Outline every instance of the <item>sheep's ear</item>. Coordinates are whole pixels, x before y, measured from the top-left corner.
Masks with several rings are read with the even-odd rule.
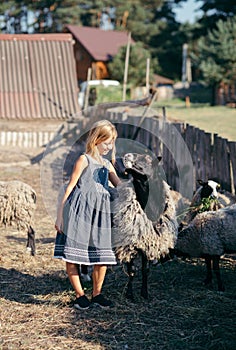
[[[158,166],[158,165],[160,162],[162,158],[163,157],[159,156],[152,161],[152,165],[153,167]]]

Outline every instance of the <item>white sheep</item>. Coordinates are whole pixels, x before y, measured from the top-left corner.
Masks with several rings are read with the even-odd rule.
[[[134,275],[133,260],[140,252],[142,257],[142,283],[141,294],[144,298],[148,298],[147,281],[148,270],[147,265],[147,261],[158,259],[168,254],[170,249],[174,248],[176,242],[178,230],[178,225],[176,217],[174,201],[171,196],[170,186],[157,175],[157,162],[152,160],[150,156],[146,154],[138,154],[128,153],[123,158],[124,164],[127,172],[132,175],[132,180],[125,182],[118,186],[118,197],[114,200],[113,207],[113,238],[112,242],[118,261],[127,263],[129,279],[126,296],[133,300],[133,292],[132,283]]]
[[[235,199],[233,195],[226,191],[219,192],[220,184],[212,180],[205,181],[199,180],[197,181],[200,186],[195,193],[183,221],[179,225],[179,231],[188,226],[196,216],[198,214],[207,211],[215,211],[222,208],[228,204],[229,205],[235,203]],[[209,255],[205,256],[205,260],[207,271],[207,277],[205,281],[206,284],[212,284],[212,265],[217,266],[217,262]]]
[[[236,204],[233,205],[222,208],[216,211],[208,211],[197,214],[190,224],[178,234],[178,237],[175,249],[180,252],[191,256],[192,257],[204,257],[206,262],[207,270],[207,275],[205,283],[207,285],[212,283],[212,278],[211,263],[213,260],[213,269],[216,275],[218,284],[218,291],[224,291],[224,286],[220,275],[219,262],[222,255],[228,252],[236,252]]]
[[[236,196],[233,194],[225,190],[220,190],[218,193],[218,201],[221,207],[224,207],[229,206],[236,203]]]
[[[0,181],[0,225],[9,226],[13,226],[20,230],[27,230],[28,234],[27,249],[30,250],[32,255],[36,254],[35,253],[35,242],[34,231],[32,227],[35,208],[36,208],[36,193],[31,186],[23,182],[19,181]]]

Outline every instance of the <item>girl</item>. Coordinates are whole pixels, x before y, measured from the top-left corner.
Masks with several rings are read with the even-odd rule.
[[[79,309],[85,309],[89,308],[90,304],[96,304],[102,307],[109,307],[113,304],[101,294],[103,283],[108,265],[116,264],[116,260],[111,245],[111,223],[110,194],[108,190],[108,180],[116,187],[120,181],[116,174],[114,167],[109,161],[102,157],[112,150],[112,161],[114,164],[115,158],[115,141],[117,137],[117,132],[113,124],[106,120],[101,120],[94,124],[90,130],[86,145],[86,152],[77,159],[69,183],[59,206],[55,226],[57,233],[55,248],[54,257],[63,259],[66,263],[66,268],[68,276],[76,294],[76,298],[74,306]],[[80,281],[77,264],[89,265],[93,265],[93,289],[91,303],[85,295]]]

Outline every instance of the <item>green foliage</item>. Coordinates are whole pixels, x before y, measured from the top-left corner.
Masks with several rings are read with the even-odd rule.
[[[216,25],[216,29],[210,31],[206,37],[199,39],[198,44],[198,57],[195,56],[196,62],[203,74],[204,79],[208,84],[213,85],[221,82],[232,83],[236,80],[236,44],[235,46],[236,38],[236,17],[232,18],[228,18],[227,21],[218,21]]]
[[[128,82],[130,86],[136,86],[145,85],[146,77],[146,63],[148,58],[150,58],[150,52],[144,48],[142,43],[131,44],[130,51],[129,63],[128,72]],[[120,49],[118,54],[114,57],[113,61],[109,63],[108,67],[111,75],[111,78],[119,81],[123,83],[124,72],[125,68],[126,46],[125,46]],[[158,63],[156,59],[152,61],[151,60],[150,79],[152,79],[154,71],[154,67],[157,71],[158,67]]]
[[[37,21],[40,27],[41,20],[44,24],[44,32],[58,32],[62,31],[64,26],[68,24],[82,25],[81,18],[84,12],[84,10],[80,5],[81,2],[78,0],[61,0],[55,1],[51,0],[49,1],[45,1],[45,5],[44,9],[41,9],[41,19],[39,15]],[[41,5],[36,3],[34,10],[38,10]],[[52,23],[47,21],[47,16],[52,18]],[[44,11],[46,7],[49,11]],[[46,18],[43,17],[46,12]]]
[[[206,0],[201,0],[202,6],[201,5],[201,9],[204,13],[208,13],[208,16],[217,16],[222,18],[223,17],[227,17],[236,15],[236,5],[235,0],[229,0],[225,1],[219,0],[210,0],[212,1]],[[209,11],[214,11],[211,13],[209,13]]]
[[[122,89],[122,85],[121,85],[117,87],[112,86],[108,87],[104,87],[100,86],[96,87],[97,97],[96,101],[95,102],[96,105],[103,103],[115,102],[119,102],[122,101],[122,95],[123,91]]]
[[[218,200],[214,198],[209,197],[207,198],[203,198],[201,199],[201,203],[199,207],[198,208],[198,213],[203,213],[201,212],[209,211],[211,207],[212,209],[214,205],[219,204]]]
[[[25,1],[18,0],[13,1],[3,2],[0,6],[0,12],[6,16],[3,20],[6,26],[2,25],[2,31],[10,33],[21,33],[23,29],[22,20],[24,17],[24,27],[26,27],[26,32],[58,32],[62,30],[64,24],[72,23],[75,24],[79,24],[80,18],[85,10],[80,6],[81,2],[78,0],[49,0],[39,1],[23,0]],[[34,12],[34,23],[30,25],[27,21],[27,10]]]
[[[191,25],[182,26],[180,23],[176,22],[175,17],[173,11],[173,2],[169,1],[165,1],[162,6],[157,9],[155,13],[155,27],[154,24],[151,28],[155,30],[151,33],[150,41],[148,43],[151,53],[152,57],[157,57],[159,62],[160,68],[158,73],[173,79],[179,80],[181,75],[182,57],[182,45],[186,42],[188,42],[191,37]]]
[[[174,79],[179,80],[181,76],[182,58],[182,49],[183,43],[189,42],[190,38],[189,38],[191,31],[191,25],[188,24],[184,26],[181,26],[175,22],[171,23],[166,22],[162,24],[160,31],[153,35],[150,49],[153,57],[158,57],[158,59],[161,69],[159,73],[170,78]]]
[[[123,1],[123,5],[121,7],[117,7],[117,17],[122,18],[126,10],[128,15],[126,24],[125,28],[132,33],[132,35],[135,41],[141,41],[147,44],[150,39],[151,35],[154,31],[154,30],[158,31],[159,26],[155,18],[156,9],[159,9],[162,5],[164,1],[163,0],[159,0],[143,2],[142,0],[135,1]],[[124,29],[124,24],[122,21],[120,28]],[[152,27],[155,23],[155,29]]]
[[[199,27],[198,25],[194,30],[194,37],[197,39],[203,36],[207,35],[207,32],[216,28],[216,24],[220,19],[226,21],[227,19],[236,15],[236,4],[235,0],[229,0],[225,1],[219,0],[196,0],[196,2],[199,2],[200,8],[203,12],[203,16],[198,20]]]
[[[173,1],[130,1],[128,2],[123,2],[122,11],[127,10],[129,14],[127,21],[127,28],[132,34],[133,39],[138,42],[142,42],[145,48],[150,51],[152,62],[157,59],[159,63],[159,66],[153,66],[155,73],[159,73],[172,78],[176,78],[180,76],[181,66],[181,58],[182,44],[184,43],[185,37],[177,34],[180,25],[175,21],[173,10]]]
[[[5,18],[1,17],[0,28],[0,32],[2,31],[7,32],[7,31],[10,25],[14,28],[14,32],[19,32],[20,30],[20,26],[19,24],[23,14],[21,10],[21,5],[19,1],[13,1],[11,0],[6,2],[4,1],[0,3],[0,13],[1,15],[5,14]],[[11,24],[10,23],[12,19],[16,19]]]

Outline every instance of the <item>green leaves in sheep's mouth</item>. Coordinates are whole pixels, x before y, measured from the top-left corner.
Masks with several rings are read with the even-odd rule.
[[[203,198],[201,201],[201,203],[199,207],[198,212],[200,213],[211,210],[211,209],[213,206],[214,203],[215,205],[219,203],[217,199],[215,198],[209,197],[207,198]]]

